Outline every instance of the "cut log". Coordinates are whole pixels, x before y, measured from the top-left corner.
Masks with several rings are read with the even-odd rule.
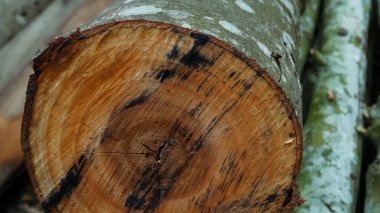
[[[33,20],[44,8],[48,6],[48,4],[53,0],[0,0],[0,47],[21,29]]]
[[[366,177],[366,186],[365,209],[365,213],[373,213],[380,212],[380,98],[379,96],[377,103],[371,107],[370,112],[371,124],[368,129],[368,134],[369,138],[376,148],[378,154],[376,158],[373,163],[369,166]]]
[[[111,211],[178,212],[198,212],[202,211],[231,212],[279,211],[288,210],[301,203],[297,187],[294,181],[299,169],[302,149],[300,88],[295,63],[298,44],[294,38],[297,31],[298,1],[257,1],[245,2],[241,0],[230,2],[215,1],[211,4],[205,1],[118,1],[91,24],[68,35],[55,39],[34,61],[35,74],[31,76],[28,88],[22,131],[22,141],[29,173],[36,191],[46,211],[107,212]]]
[[[53,37],[64,23],[83,1],[81,0],[72,0],[68,1],[56,0],[50,4],[36,19],[19,33],[10,41],[0,49],[0,93],[16,75],[22,71],[31,60],[35,54],[36,51],[47,43],[47,41]]]
[[[361,139],[356,129],[362,121],[362,103],[364,99],[364,85],[366,73],[366,45],[369,20],[370,1],[354,0],[350,1],[342,0],[325,0],[323,6],[321,32],[318,38],[321,42],[315,55],[318,59],[318,64],[314,68],[314,73],[309,77],[312,84],[310,110],[304,126],[304,155],[299,181],[302,196],[305,200],[305,204],[299,208],[297,212],[354,212],[356,203],[361,161]]]

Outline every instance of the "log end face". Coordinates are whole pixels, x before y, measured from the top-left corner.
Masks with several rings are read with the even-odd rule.
[[[160,23],[141,21],[126,21],[105,25],[56,40],[34,61],[38,76],[28,84],[32,95],[27,99],[23,130],[23,139],[29,172],[47,210],[79,211],[106,210],[159,212],[213,210],[222,211],[275,211],[290,209],[300,204],[299,193],[293,181],[298,171],[302,148],[302,140],[297,117],[283,92],[262,68],[228,45],[212,37],[186,29]]]

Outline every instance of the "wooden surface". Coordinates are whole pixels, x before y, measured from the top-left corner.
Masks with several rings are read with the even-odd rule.
[[[8,84],[0,85],[0,88],[5,88],[0,93],[0,150],[6,150],[0,156],[0,191],[4,190],[11,179],[16,178],[15,174],[21,166],[23,162],[23,158],[20,144],[21,120],[24,107],[26,89],[29,76],[33,71],[31,66],[32,56],[38,48],[42,48],[42,45],[46,45],[51,35],[66,31],[70,29],[74,29],[79,26],[92,19],[110,4],[112,0],[86,0],[82,6],[67,20],[62,16],[60,16],[61,20],[57,20],[49,23],[54,26],[43,32],[49,31],[50,36],[41,36],[37,38],[33,38],[27,35],[19,35],[15,38],[24,38],[23,40],[33,44],[31,49],[16,47],[26,52],[21,55],[17,55],[19,50],[8,52],[8,54],[13,54],[13,58],[17,58],[18,62],[17,66],[10,67],[10,71],[16,73],[15,78],[9,78],[10,82],[3,82]],[[48,26],[45,20],[55,18],[53,17],[63,13],[57,13],[45,12],[30,25],[38,28],[42,25]],[[31,27],[21,32],[36,32]],[[10,45],[9,50],[16,48]],[[0,66],[1,70],[6,67]],[[23,57],[28,54],[30,57]],[[66,7],[66,11],[71,9]],[[53,9],[57,7],[52,5]],[[65,23],[63,27],[61,23]]]
[[[57,38],[35,61],[35,73],[29,82],[22,134],[23,149],[26,155],[27,166],[39,198],[47,211],[53,210],[68,212],[206,212],[283,211],[301,203],[294,179],[298,171],[301,157],[301,133],[295,113],[284,93],[262,68],[239,52],[220,40],[189,30],[162,23],[142,21],[125,21],[100,26],[84,32],[77,32],[66,38]]]

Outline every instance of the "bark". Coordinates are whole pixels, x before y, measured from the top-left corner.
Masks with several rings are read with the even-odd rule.
[[[58,30],[74,11],[81,4],[82,0],[71,0],[69,1],[55,0],[30,24],[25,28],[10,41],[0,49],[0,91],[2,91],[17,74],[21,72],[24,67],[31,61],[37,50],[43,46],[50,39],[56,34]]]
[[[380,97],[376,104],[371,107],[370,112],[371,124],[368,129],[368,134],[369,138],[376,148],[378,154],[376,158],[373,163],[369,167],[367,172],[366,181],[366,186],[365,209],[365,213],[374,213],[380,211]]]
[[[160,212],[235,211],[278,211],[292,208],[300,203],[297,187],[293,181],[298,171],[301,156],[302,142],[300,131],[301,116],[300,87],[296,65],[298,46],[296,38],[299,2],[295,1],[203,1],[124,1],[117,1],[97,19],[89,25],[55,40],[36,57],[34,64],[35,73],[29,83],[23,123],[23,147],[34,187],[46,211],[63,210],[93,211],[91,200],[95,200],[105,210]]]
[[[370,0],[362,1],[328,0],[324,2],[321,28],[320,43],[315,56],[319,64],[315,66],[315,71],[310,78],[314,88],[310,91],[311,97],[311,103],[309,113],[304,128],[304,155],[299,180],[301,195],[306,201],[304,205],[297,209],[297,212],[354,212],[355,208],[360,168],[361,150],[361,139],[355,128],[362,122],[362,102],[364,98],[364,85],[366,73],[366,56],[365,51],[369,18]]]
[[[299,75],[301,75],[303,71],[306,62],[309,54],[310,48],[312,44],[313,39],[315,30],[316,29],[319,12],[321,1],[319,0],[309,0],[305,2],[305,9],[300,19],[300,30],[299,28],[300,36],[300,41],[298,57],[298,69],[300,73]]]
[[[47,7],[52,0],[0,0],[0,47],[6,42],[21,29],[29,23],[46,7]]]

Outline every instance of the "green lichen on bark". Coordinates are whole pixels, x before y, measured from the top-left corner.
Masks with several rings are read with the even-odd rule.
[[[364,98],[364,87],[366,67],[366,59],[365,48],[369,18],[370,0],[325,0],[323,6],[321,32],[318,38],[321,44],[317,47],[321,58],[320,63],[313,67],[314,71],[309,77],[312,85],[311,91],[304,91],[311,95],[311,102],[309,112],[304,128],[304,149],[303,160],[299,180],[301,195],[305,200],[304,204],[295,211],[300,212],[354,212],[355,208],[361,160],[361,139],[355,127],[362,122],[362,102]]]
[[[127,0],[118,0],[96,20],[83,28],[84,29],[118,20],[136,20],[140,19],[167,23],[195,30],[214,36],[219,39],[228,43],[256,61],[262,67],[266,69],[271,76],[280,86],[284,91],[295,109],[300,121],[302,120],[301,105],[301,87],[296,66],[296,62],[298,55],[298,44],[297,37],[299,14],[299,8],[302,2],[298,0],[287,0],[269,1],[259,0],[255,1],[241,0],[220,0],[216,1],[200,0],[196,1],[180,0],[173,1],[169,0],[147,0],[143,1]],[[273,54],[278,55],[279,64],[274,57]]]
[[[368,136],[371,141],[375,146],[377,150],[378,154],[375,160],[369,167],[367,172],[366,181],[366,186],[365,209],[365,213],[375,213],[380,212],[380,98],[379,96],[377,103],[371,107],[370,112],[371,123],[368,129]]]
[[[314,36],[314,32],[316,28],[321,0],[307,0],[305,3],[305,9],[300,19],[300,27],[299,31],[300,35],[300,41],[298,57],[298,70],[301,74],[308,56],[312,41]]]

